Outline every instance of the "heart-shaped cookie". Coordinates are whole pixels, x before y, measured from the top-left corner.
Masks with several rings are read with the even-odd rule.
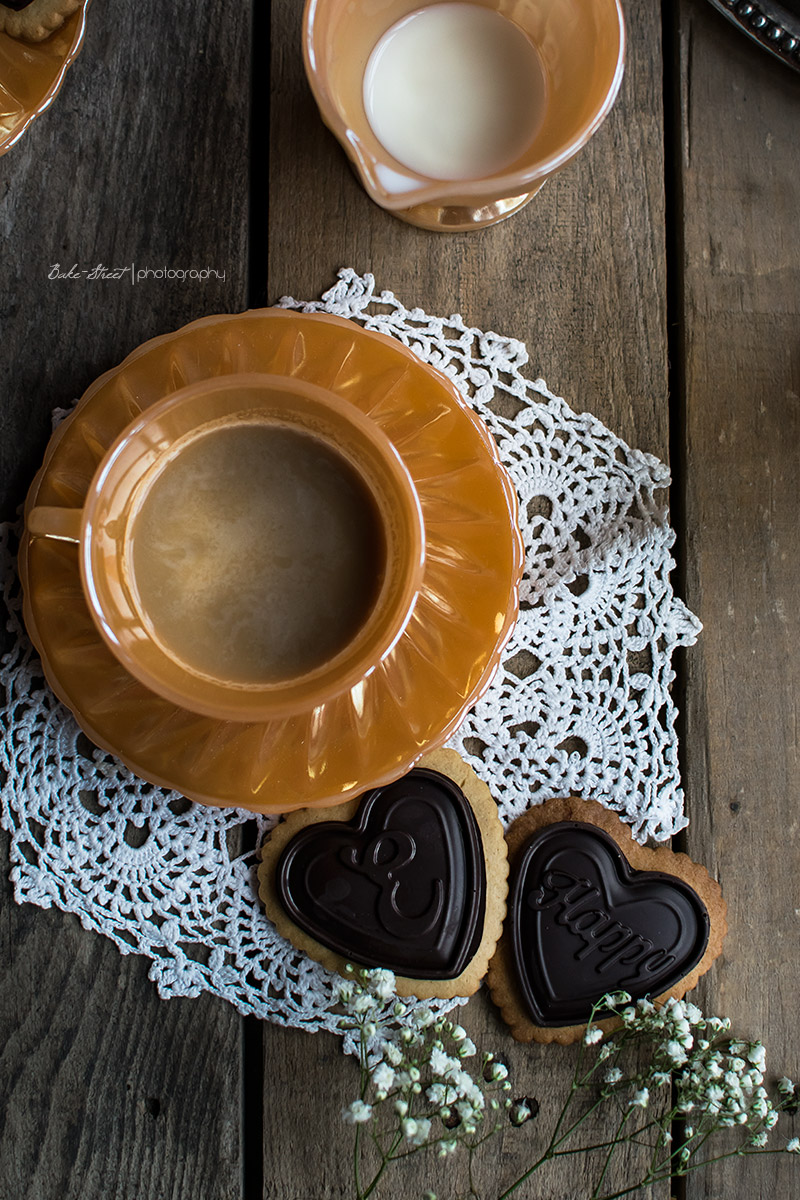
[[[268,915],[282,934],[324,964],[341,971],[345,962],[392,969],[399,978],[398,993],[422,996],[468,994],[478,986],[500,932],[505,909],[507,866],[504,838],[494,802],[486,788],[454,751],[438,751],[399,780],[371,790],[361,798],[323,814],[308,810],[295,813],[274,831],[262,851],[260,893]]]
[[[560,822],[542,829],[529,840],[518,865],[510,902],[512,947],[520,986],[533,1019],[541,1026],[560,1026],[587,1021],[594,1004],[607,992],[626,989],[635,998],[662,994],[691,972],[703,956],[709,937],[709,915],[698,894],[681,879],[663,872],[634,871],[615,842],[603,831],[588,823]]]
[[[726,930],[725,906],[719,886],[700,865],[666,847],[651,850],[635,842],[628,826],[597,802],[573,798],[551,800],[524,813],[506,832],[512,880],[507,923],[488,971],[489,990],[517,1040],[568,1043],[579,1040],[594,1005],[605,994],[622,989],[636,998],[647,996],[655,1000],[682,996],[719,955]],[[605,1029],[614,1023],[598,1014]]]
[[[482,930],[485,907],[486,879],[479,828],[463,792],[448,778],[431,770],[415,769],[393,784],[373,789],[363,797],[354,822],[319,822],[296,835],[284,850],[277,868],[277,886],[284,908],[298,926],[341,955],[368,967],[386,967],[400,974],[429,979],[447,979],[459,975],[474,952]]]

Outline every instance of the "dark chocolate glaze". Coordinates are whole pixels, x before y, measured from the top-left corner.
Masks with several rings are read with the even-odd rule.
[[[21,11],[33,3],[33,0],[2,0],[2,5],[15,11]]]
[[[454,782],[437,772],[417,767],[395,783],[369,791],[363,797],[352,822],[321,822],[304,827],[285,847],[277,867],[277,887],[281,903],[292,920],[315,939],[356,964],[384,968],[418,979],[450,979],[460,975],[476,952],[483,933],[486,895],[486,878],[481,833],[470,804]]]
[[[588,1019],[593,1005],[605,994],[622,988],[636,998],[655,996],[669,990],[695,967],[705,953],[710,931],[708,912],[698,894],[681,879],[662,872],[634,871],[613,839],[594,825],[576,822],[560,822],[538,831],[527,842],[516,863],[510,901],[511,938],[518,979],[531,1018],[540,1026],[578,1025]]]

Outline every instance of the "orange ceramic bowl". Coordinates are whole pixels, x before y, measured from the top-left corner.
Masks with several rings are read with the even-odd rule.
[[[26,624],[51,685],[95,743],[120,757],[137,775],[202,802],[275,812],[306,806],[332,804],[399,777],[425,753],[446,740],[491,681],[516,618],[523,560],[515,494],[489,433],[448,378],[427,366],[399,342],[338,317],[268,309],[206,318],[143,345],[89,388],[74,413],[56,430],[29,494],[20,560]],[[240,374],[272,375],[322,389],[375,424],[399,457],[417,496],[424,537],[424,560],[411,612],[390,647],[359,680],[324,702],[289,714],[249,720],[232,720],[196,713],[145,685],[103,638],[86,598],[75,531],[106,453],[132,423],[185,387]],[[37,535],[35,511],[61,509],[64,538]]]
[[[362,91],[363,78],[371,51],[386,31],[398,21],[426,5],[419,0],[374,0],[368,5],[354,5],[351,0],[306,0],[303,34],[306,73],[323,120],[343,146],[370,198],[402,219],[425,228],[444,232],[479,228],[505,218],[527,203],[547,178],[566,164],[589,140],[611,109],[621,84],[624,63],[625,33],[620,0],[474,0],[506,16],[526,34],[540,55],[546,82],[545,118],[525,152],[507,168],[489,176],[456,183],[417,175],[389,154],[374,135],[365,112]]]
[[[9,150],[19,139],[32,122],[49,107],[62,85],[67,71],[80,50],[84,38],[88,0],[67,20],[63,27],[42,42],[34,43],[11,37],[4,32],[0,33],[0,156]]]

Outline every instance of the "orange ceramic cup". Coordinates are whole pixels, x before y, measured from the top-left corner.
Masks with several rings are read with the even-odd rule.
[[[495,175],[455,182],[419,176],[391,156],[376,138],[367,119],[362,95],[363,79],[370,53],[386,31],[405,16],[428,5],[424,0],[373,0],[369,5],[353,4],[351,0],[306,0],[303,31],[303,48],[307,76],[322,118],[343,146],[370,198],[399,218],[423,228],[443,232],[476,229],[495,223],[524,207],[548,177],[565,165],[593,135],[611,108],[622,81],[625,38],[620,0],[471,0],[499,13],[520,27],[537,49],[544,72],[546,93],[544,118],[527,149],[508,167]]]
[[[115,656],[134,677],[157,694],[187,710],[222,720],[254,722],[311,710],[351,688],[382,660],[399,638],[413,609],[424,565],[424,530],[418,497],[407,468],[385,433],[355,406],[320,387],[295,378],[252,374],[220,376],[189,385],[150,407],[123,431],[100,462],[82,509],[35,506],[27,516],[28,535],[79,542],[82,587],[97,628]],[[244,456],[227,483],[205,476],[202,494],[191,472],[206,467],[227,438],[234,455],[260,437],[276,436],[282,471],[287,460],[285,492],[314,486],[321,475],[367,506],[377,548],[368,602],[355,613],[352,633],[321,661],[274,669],[267,678],[232,667],[222,652],[211,663],[193,661],[191,653],[168,636],[157,606],[165,587],[186,586],[185,619],[189,630],[197,591],[196,574],[178,573],[179,584],[160,578],[146,582],[141,563],[148,563],[146,539],[154,518],[167,526],[174,515],[176,479],[198,489],[185,504],[196,554],[202,558],[206,545],[217,545],[232,571],[250,556],[261,564],[249,584],[258,605],[265,569],[278,579],[293,551],[291,536],[263,565],[272,512],[266,511],[263,540],[245,525],[248,541],[225,556],[227,543],[241,532],[241,513],[217,487],[235,485],[245,498],[254,485]],[[313,468],[301,456],[296,465],[282,447],[312,447]],[[330,548],[330,536],[320,514],[320,553]],[[308,598],[303,584],[286,601],[294,606]],[[312,597],[318,619],[329,596]],[[213,509],[215,503],[227,523],[220,531]],[[281,629],[297,627],[288,611]],[[305,537],[315,525],[307,519]],[[199,528],[191,524],[195,507]],[[319,502],[316,491],[307,505]]]

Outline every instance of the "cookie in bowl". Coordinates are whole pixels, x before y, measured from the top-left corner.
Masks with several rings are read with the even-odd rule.
[[[12,37],[31,42],[43,41],[60,28],[70,16],[80,8],[84,0],[0,0],[0,32],[4,32]]]

